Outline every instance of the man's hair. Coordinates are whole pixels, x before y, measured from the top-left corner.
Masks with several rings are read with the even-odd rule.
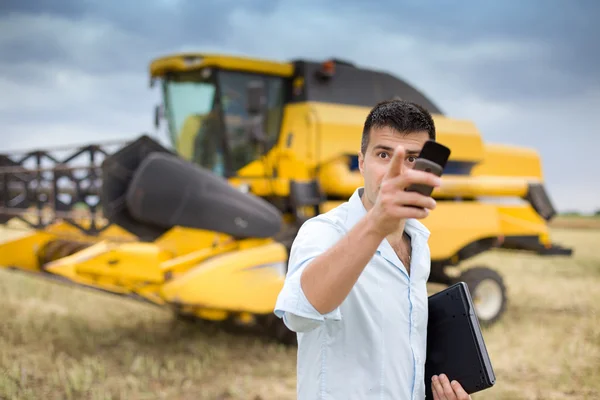
[[[366,118],[363,129],[361,145],[361,152],[365,154],[369,141],[369,135],[372,128],[378,128],[389,127],[401,133],[407,134],[424,131],[428,133],[430,139],[435,141],[436,137],[435,125],[430,113],[423,107],[415,103],[397,99],[393,99],[380,102],[374,106]]]

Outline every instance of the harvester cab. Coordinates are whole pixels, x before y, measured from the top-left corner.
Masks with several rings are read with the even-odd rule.
[[[430,241],[432,261],[431,282],[449,284],[461,279],[470,286],[482,324],[494,323],[504,311],[506,299],[502,276],[488,267],[471,268],[458,277],[447,274],[447,268],[495,247],[545,254],[570,254],[570,250],[552,244],[546,222],[556,214],[544,189],[541,161],[535,150],[484,143],[474,123],[448,118],[436,105],[415,88],[397,77],[339,60],[278,62],[239,57],[202,54],[180,54],[155,59],[150,66],[151,83],[159,82],[164,104],[155,111],[156,126],[165,126],[171,143],[166,147],[145,134],[132,142],[116,144],[114,151],[105,145],[87,145],[61,156],[50,150],[33,150],[20,154],[0,155],[0,224],[28,227],[21,235],[0,244],[0,265],[45,277],[136,299],[172,309],[178,315],[214,320],[258,322],[282,342],[295,342],[295,336],[271,313],[284,280],[289,249],[298,229],[306,219],[346,201],[363,180],[356,166],[362,128],[368,110],[377,102],[395,97],[417,102],[429,110],[435,118],[438,140],[453,150],[443,175],[443,186],[433,192],[439,206],[424,222],[432,232]],[[520,201],[509,203],[502,201],[508,197]]]

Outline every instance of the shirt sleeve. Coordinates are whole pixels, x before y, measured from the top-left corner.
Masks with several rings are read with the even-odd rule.
[[[285,282],[277,300],[274,312],[279,318],[283,318],[284,322],[289,329],[296,332],[304,332],[314,329],[326,320],[341,320],[342,316],[339,307],[326,314],[320,314],[307,299],[301,286],[301,275],[308,264],[315,258],[319,256],[344,236],[342,229],[336,226],[333,222],[322,216],[317,216],[305,222],[300,229],[292,245]]]

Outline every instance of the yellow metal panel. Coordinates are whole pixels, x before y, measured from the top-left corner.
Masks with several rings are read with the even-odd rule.
[[[207,67],[212,67],[233,70],[274,75],[286,77],[292,76],[294,69],[292,63],[266,60],[240,56],[234,56],[215,54],[193,53],[181,53],[158,58],[152,61],[150,65],[150,73],[152,77],[160,77],[170,72],[174,73],[195,70]]]
[[[503,196],[510,197],[522,197],[526,195],[528,190],[528,184],[531,182],[537,182],[537,180],[529,180],[521,177],[489,176],[465,176],[447,175],[442,177],[442,185],[434,189],[433,196],[454,197],[459,197],[463,196],[468,197]]]
[[[363,107],[312,102],[298,104],[287,105],[285,109],[282,130],[278,145],[282,148],[286,147],[288,142],[288,135],[292,134],[290,150],[296,155],[301,162],[312,168],[318,163],[328,162],[342,155],[357,155],[360,150],[360,146],[364,122],[371,107]],[[452,149],[451,160],[456,160],[476,162],[483,158],[483,146],[480,133],[474,124],[468,121],[457,120],[435,115],[438,142],[448,145]]]
[[[481,135],[475,124],[470,121],[455,119],[438,115],[433,115],[434,120],[436,127],[437,138],[436,140],[450,148],[452,152],[449,160],[458,160],[468,162],[478,162],[484,158],[484,147]]]
[[[433,193],[433,197],[459,197],[500,196],[521,197],[527,195],[528,183],[539,182],[536,178],[530,179],[512,176],[469,176],[443,175],[442,180],[442,186],[435,189]],[[364,179],[358,170],[350,171],[348,157],[341,157],[322,166],[319,170],[319,178],[322,189],[327,195],[349,197],[354,192],[356,188],[364,185]]]
[[[99,242],[81,251],[48,263],[44,266],[47,272],[58,275],[78,283],[87,284],[96,284],[99,283],[92,280],[78,275],[77,266],[81,263],[94,259],[108,251],[110,247],[109,242]],[[125,289],[117,289],[117,293],[125,292]]]
[[[74,278],[73,275],[93,276],[98,278],[105,278],[119,286],[127,286],[132,283],[155,283],[164,281],[164,276],[159,264],[169,259],[169,253],[162,250],[158,246],[147,243],[134,243],[114,244],[100,243],[94,246],[59,260],[48,265],[48,270],[55,273]]]
[[[527,177],[543,180],[541,158],[538,151],[533,149],[514,146],[495,144],[485,144],[485,156],[483,162],[474,167],[472,174],[478,176]]]
[[[422,220],[423,224],[432,232],[429,241],[432,260],[448,259],[454,255],[461,249],[471,243],[483,238],[498,237],[502,234],[497,207],[493,205],[473,202],[451,202],[438,202],[436,207],[427,218]]]
[[[348,199],[356,189],[364,185],[364,179],[359,170],[351,171],[349,168],[349,161],[347,157],[340,157],[325,165],[319,169],[319,179],[322,191],[331,196],[341,196]]]
[[[525,235],[548,235],[548,228],[544,219],[528,204],[519,204],[517,205],[499,205],[498,208],[500,219],[501,227],[503,234],[507,236],[512,235],[518,236]]]
[[[208,247],[185,254],[181,256],[170,259],[162,263],[160,267],[163,272],[169,272],[173,274],[173,276],[178,276],[184,273],[210,257],[214,257],[228,251],[236,251],[239,247],[237,242],[231,242],[230,244],[224,245],[220,245],[216,247]]]
[[[198,317],[206,320],[221,321],[225,320],[229,315],[229,313],[225,311],[221,310],[203,309],[197,309],[192,312]]]
[[[265,245],[218,256],[207,260],[185,274],[165,284],[161,291],[161,296],[168,302],[203,309],[215,310],[244,311],[254,313],[271,313],[285,276],[283,269],[287,260],[287,252],[284,246],[278,243],[270,243]]]
[[[339,200],[335,201],[327,201],[322,204],[320,208],[321,209],[321,213],[325,213],[343,204],[346,201],[342,201]]]
[[[59,220],[55,223],[47,227],[45,231],[58,238],[81,241],[92,243],[103,240],[107,240],[123,242],[129,242],[137,239],[135,236],[117,225],[112,225],[107,228],[96,236],[90,236],[83,232],[75,226]],[[88,219],[81,219],[75,221],[85,228],[89,228],[92,222]],[[102,226],[108,221],[100,217],[97,222]]]
[[[37,253],[45,243],[54,238],[54,236],[46,232],[34,231],[13,239],[0,244],[0,267],[15,267],[26,270],[39,271],[39,265]]]
[[[205,248],[211,248],[221,244],[227,243],[232,240],[231,236],[217,232],[197,229],[178,227],[174,227],[153,242],[162,249],[169,252],[173,257],[177,257]]]

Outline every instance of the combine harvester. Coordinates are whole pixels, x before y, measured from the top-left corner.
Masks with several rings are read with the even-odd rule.
[[[492,324],[505,310],[506,296],[502,277],[492,269],[476,266],[453,278],[447,270],[474,256],[497,247],[546,254],[570,254],[570,250],[552,244],[546,223],[556,214],[545,192],[540,157],[534,150],[484,143],[474,123],[446,117],[438,107],[409,84],[386,73],[361,68],[340,60],[277,62],[237,57],[202,54],[180,54],[157,59],[150,64],[151,82],[161,81],[165,107],[156,107],[156,127],[166,120],[172,145],[166,148],[146,134],[109,152],[106,145],[86,145],[60,157],[46,149],[0,156],[0,222],[9,226],[26,223],[30,229],[19,237],[0,244],[0,262],[2,266],[171,308],[177,316],[260,324],[279,341],[292,344],[296,337],[271,313],[285,276],[289,248],[302,221],[346,201],[363,181],[356,165],[362,128],[368,110],[379,101],[396,97],[420,103],[434,114],[439,141],[453,150],[443,177],[443,187],[433,193],[439,205],[423,223],[433,232],[430,240],[432,263],[430,281],[447,285],[459,280],[466,281],[473,295],[482,324]],[[509,204],[507,198],[520,200]]]

